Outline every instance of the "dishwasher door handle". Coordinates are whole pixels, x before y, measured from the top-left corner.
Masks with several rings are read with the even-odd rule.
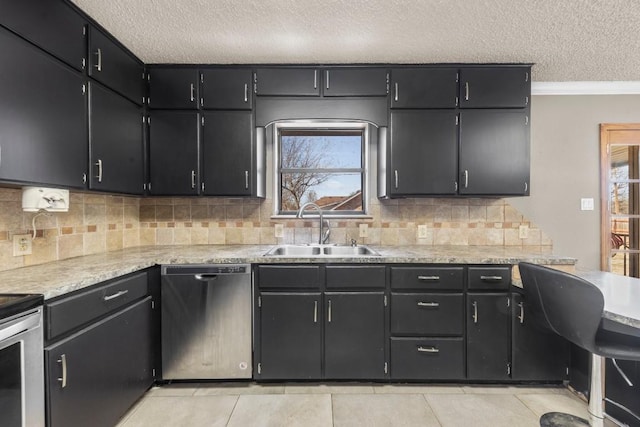
[[[196,280],[201,281],[205,281],[205,282],[217,280],[218,276],[217,274],[212,274],[202,273],[200,274],[195,274],[194,276]]]

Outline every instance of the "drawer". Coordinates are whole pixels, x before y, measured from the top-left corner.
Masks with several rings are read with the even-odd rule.
[[[391,378],[395,380],[457,380],[465,378],[464,365],[464,342],[462,337],[458,338],[391,338],[390,355]]]
[[[358,288],[381,289],[385,289],[385,266],[326,266],[326,286],[331,289],[340,288]]]
[[[320,270],[320,266],[300,265],[285,266],[277,265],[262,265],[258,267],[258,286],[261,288],[319,288],[321,281]]]
[[[451,290],[462,290],[464,281],[464,267],[391,267],[391,289],[413,289],[420,290],[431,289],[442,290],[446,289]]]
[[[463,335],[464,327],[464,299],[462,293],[449,294],[427,293],[391,293],[391,334],[434,336],[440,336]]]
[[[468,289],[480,290],[484,289],[489,290],[505,290],[509,289],[511,282],[511,272],[512,268],[509,264],[502,266],[486,266],[468,267]]]
[[[45,339],[49,340],[72,330],[119,308],[148,294],[148,281],[146,272],[142,272],[97,285],[87,290],[68,297],[64,297],[45,304],[46,327],[47,335]]]

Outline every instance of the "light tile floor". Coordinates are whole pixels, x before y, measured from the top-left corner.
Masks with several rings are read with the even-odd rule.
[[[559,387],[441,385],[412,385],[321,383],[279,384],[229,383],[201,383],[197,384],[175,384],[152,388],[123,418],[117,427],[166,426],[225,426],[234,427],[257,426],[302,426],[306,427],[345,426],[412,426],[517,427],[538,426],[539,415],[553,411],[566,412],[587,418],[587,405],[566,389]]]

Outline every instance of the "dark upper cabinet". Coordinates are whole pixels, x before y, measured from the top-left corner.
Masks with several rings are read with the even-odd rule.
[[[438,194],[456,194],[457,188],[457,164],[458,160],[457,133],[457,117],[455,111],[439,110],[392,110],[391,115],[391,122],[389,187],[391,196]]]
[[[454,68],[437,68],[400,68],[391,70],[391,96],[390,105],[392,109],[399,108],[455,108],[457,104],[458,89],[457,76],[458,70]]]
[[[530,152],[529,147],[529,122],[526,110],[504,110],[466,110],[460,112],[460,147],[459,160],[460,182],[460,194],[469,195],[529,195]]]
[[[144,173],[143,166],[143,125],[142,121],[143,113],[140,107],[115,93],[95,83],[90,83],[89,96],[90,101],[89,136],[90,166],[89,184],[90,189],[132,194],[142,194]]]
[[[202,145],[204,195],[247,196],[252,194],[252,187],[254,171],[253,164],[254,131],[253,116],[252,111],[217,111],[203,113],[204,121]]]
[[[150,114],[149,133],[150,183],[150,193],[154,195],[197,195],[199,191],[199,166],[198,155],[200,124],[200,118],[198,113],[192,112],[174,112],[154,111]]]
[[[0,24],[10,29],[78,70],[82,70],[85,66],[86,44],[86,21],[82,16],[63,1],[55,0],[0,0]]]
[[[384,68],[333,68],[323,70],[323,96],[386,96],[388,91],[388,71]]]
[[[149,68],[149,107],[153,109],[197,109],[199,104],[200,95],[199,90],[199,83],[200,77],[197,68]]]
[[[89,75],[100,82],[140,105],[142,104],[145,95],[144,66],[140,61],[96,28],[90,26],[89,51]]]
[[[464,67],[460,69],[460,108],[520,108],[528,106],[531,86],[529,66],[524,67]]]
[[[0,28],[0,58],[11,58],[2,62],[0,84],[0,180],[84,188],[83,177],[86,172],[87,162],[85,81],[82,76],[8,31]]]
[[[314,68],[294,68],[282,67],[280,68],[258,68],[256,74],[256,93],[260,96],[320,96],[321,74],[320,69]]]
[[[253,73],[251,69],[240,69],[233,68],[229,69],[208,69],[201,72],[202,77],[201,81],[202,87],[201,92],[202,104],[202,108],[207,109],[242,110],[251,110],[253,106]]]

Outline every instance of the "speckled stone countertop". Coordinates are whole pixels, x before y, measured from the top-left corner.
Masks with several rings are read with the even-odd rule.
[[[139,247],[93,255],[85,256],[28,267],[0,272],[0,293],[41,293],[48,299],[116,277],[143,269],[158,264],[203,264],[226,263],[445,263],[468,264],[515,264],[521,261],[543,264],[575,264],[576,259],[526,251],[516,248],[481,246],[408,246],[400,247],[378,246],[372,247],[382,256],[374,257],[268,257],[263,255],[273,246],[261,245],[190,245],[188,246],[157,246]]]

